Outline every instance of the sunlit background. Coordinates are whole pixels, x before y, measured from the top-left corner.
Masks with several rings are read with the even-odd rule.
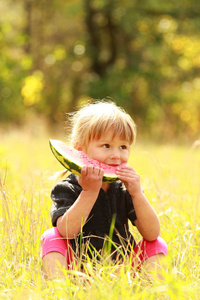
[[[0,4],[0,124],[2,128],[17,126],[32,126],[38,119],[43,120],[48,128],[54,128],[65,120],[65,113],[76,109],[81,105],[89,100],[100,99],[107,97],[113,98],[117,104],[124,107],[133,117],[137,124],[139,136],[158,141],[188,142],[192,143],[199,138],[200,124],[200,42],[199,34],[200,24],[199,12],[200,8],[200,2],[195,0],[185,0],[180,3],[169,0],[146,0],[142,1],[132,0],[70,0],[66,1],[4,0]]]
[[[56,0],[0,0],[0,203],[0,298],[12,300],[25,299],[35,300],[76,299],[108,299],[144,299],[153,300],[186,299],[199,300],[200,288],[200,115],[200,0]],[[137,125],[138,138],[130,156],[129,164],[140,174],[141,184],[147,197],[157,213],[161,223],[161,235],[168,245],[166,284],[157,286],[141,277],[131,279],[129,272],[115,272],[115,265],[110,270],[108,263],[102,263],[95,271],[93,263],[85,265],[86,272],[66,273],[66,282],[57,282],[45,281],[41,272],[40,241],[43,232],[52,226],[50,216],[52,179],[56,172],[63,171],[63,167],[54,157],[49,146],[49,138],[66,141],[66,113],[73,111],[88,101],[105,98],[113,99],[133,117]],[[132,225],[133,236],[139,241],[139,235]]]

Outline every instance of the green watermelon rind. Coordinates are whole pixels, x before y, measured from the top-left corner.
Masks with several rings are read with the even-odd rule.
[[[78,176],[81,176],[81,169],[82,167],[76,163],[72,161],[66,157],[65,157],[59,152],[60,151],[53,146],[55,139],[54,141],[50,139],[49,141],[50,147],[54,155],[59,162],[67,169],[74,174]],[[103,182],[111,183],[116,181],[119,180],[117,176],[118,175],[108,175],[104,174],[103,178]]]

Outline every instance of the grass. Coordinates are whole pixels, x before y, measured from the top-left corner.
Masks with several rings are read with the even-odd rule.
[[[139,275],[132,279],[130,268],[128,264],[117,269],[108,263],[104,262],[92,269],[90,261],[86,264],[84,273],[79,272],[78,268],[73,271],[66,271],[65,280],[46,281],[41,274],[40,243],[40,238],[43,232],[51,226],[49,211],[51,206],[50,193],[53,184],[48,178],[56,171],[62,170],[62,166],[55,160],[49,149],[48,139],[53,137],[48,134],[40,131],[36,132],[25,132],[14,131],[0,133],[0,197],[1,201],[0,226],[1,251],[0,256],[0,299],[88,299],[149,299],[199,299],[200,295],[200,193],[200,148],[193,149],[188,146],[143,144],[136,144],[131,156],[130,163],[141,175],[142,185],[149,200],[157,212],[161,223],[161,233],[168,245],[169,253],[166,262],[165,283],[156,282],[150,283]],[[138,233],[134,232],[136,239],[140,239]],[[64,139],[57,136],[52,138]]]

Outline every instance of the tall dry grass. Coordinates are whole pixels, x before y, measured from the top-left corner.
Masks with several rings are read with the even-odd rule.
[[[172,299],[200,299],[200,209],[199,205],[200,197],[200,148],[193,149],[189,146],[142,144],[138,144],[133,148],[130,163],[141,175],[142,185],[148,198],[157,212],[160,220],[162,237],[167,241],[169,253],[165,263],[166,267],[164,282],[150,282],[139,275],[133,278],[129,264],[119,267],[114,266],[106,262],[98,263],[94,268],[89,260],[85,265],[85,270],[83,274],[77,267],[72,271],[66,271],[64,280],[45,281],[41,272],[40,245],[40,238],[43,232],[51,226],[49,213],[51,202],[49,194],[53,183],[48,179],[53,173],[62,169],[49,150],[48,139],[53,137],[40,132],[34,133],[24,133],[17,131],[0,133],[0,197],[1,201],[0,226],[1,251],[0,256],[0,299],[108,299]],[[132,226],[136,240],[141,238]]]

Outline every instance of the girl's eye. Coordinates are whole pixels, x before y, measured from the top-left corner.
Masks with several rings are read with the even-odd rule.
[[[124,150],[125,149],[127,149],[127,146],[126,145],[122,145],[120,148]]]
[[[105,144],[101,147],[105,148],[109,148],[110,147],[109,144]]]

